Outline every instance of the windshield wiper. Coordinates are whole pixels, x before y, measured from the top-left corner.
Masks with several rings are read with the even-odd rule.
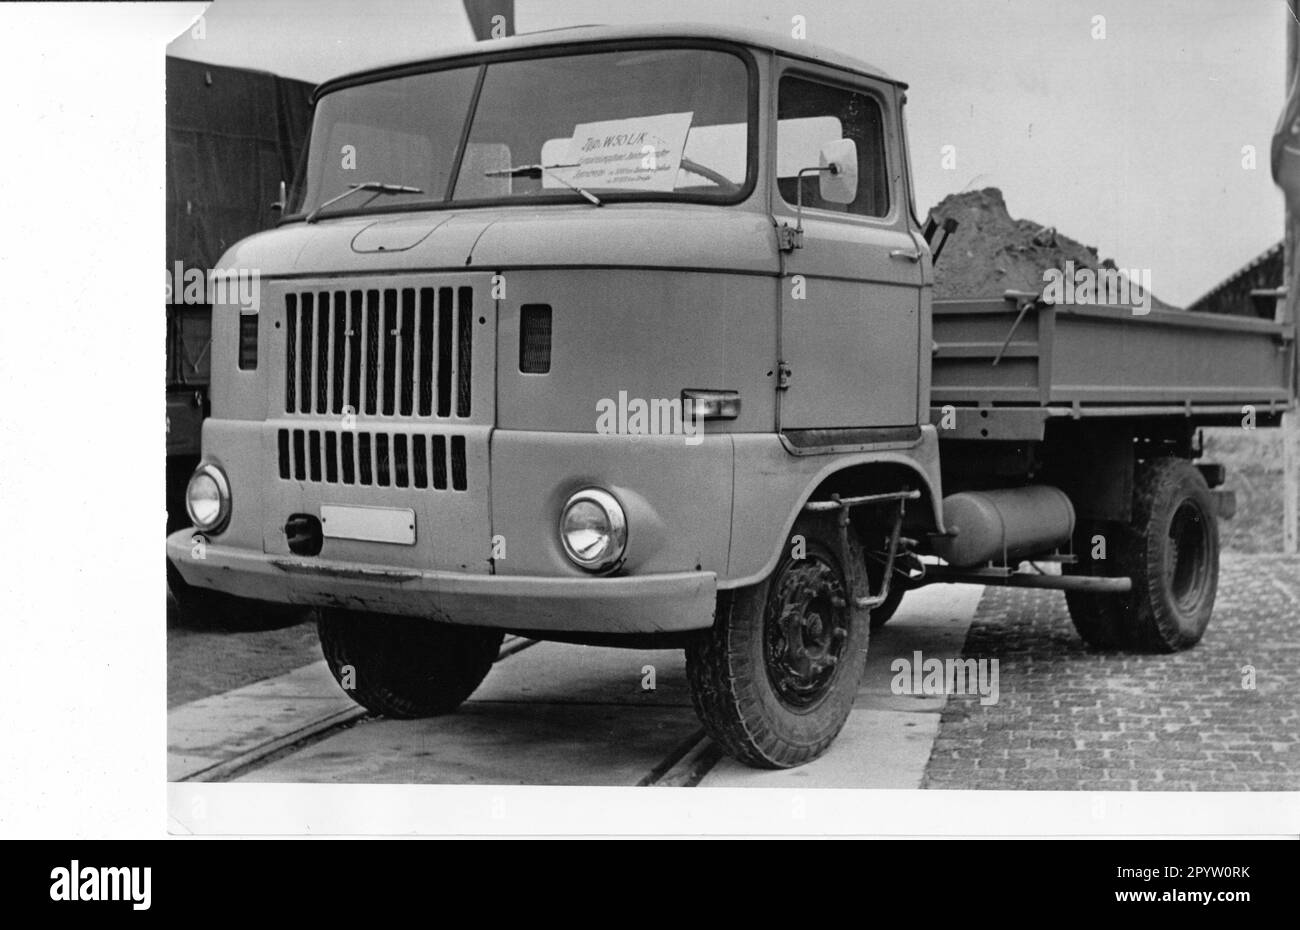
[[[421,189],[412,186],[370,181],[357,184],[350,184],[347,189],[338,195],[322,203],[308,214],[305,219],[305,223],[314,223],[323,209],[359,191],[367,191],[377,194],[420,194],[425,192]]]
[[[580,195],[597,207],[603,206],[603,202],[593,194],[581,187],[571,183],[553,170],[561,168],[577,168],[578,164],[557,164],[547,165],[536,164],[512,167],[505,169],[484,172],[486,177],[500,177],[523,178],[538,180],[545,173]]]

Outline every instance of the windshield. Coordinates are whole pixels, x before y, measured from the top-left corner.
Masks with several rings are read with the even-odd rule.
[[[569,202],[647,199],[736,200],[744,193],[751,167],[749,73],[743,58],[731,52],[691,48],[629,50],[504,61],[389,79],[327,92],[317,104],[307,164],[294,213],[309,213],[358,185],[403,185],[419,192],[361,190],[323,208],[320,215],[373,210],[407,209],[446,203]]]

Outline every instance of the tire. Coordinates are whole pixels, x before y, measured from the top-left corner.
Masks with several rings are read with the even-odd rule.
[[[879,630],[893,617],[900,605],[906,592],[906,587],[899,583],[899,579],[896,575],[891,581],[890,591],[883,603],[870,609],[870,628],[873,632]],[[878,591],[883,579],[883,564],[875,563],[868,557],[867,562],[867,571],[872,592]]]
[[[890,593],[882,604],[870,610],[870,629],[874,631],[878,630],[886,624],[895,614],[906,592],[902,587],[891,587]]]
[[[1126,648],[1127,641],[1124,634],[1128,621],[1121,596],[1077,591],[1065,591],[1065,597],[1072,622],[1083,641],[1094,648],[1108,651]],[[1063,565],[1063,574],[1109,577],[1117,573],[1117,565],[1108,560],[1094,562],[1091,558],[1094,537],[1100,536],[1106,540],[1108,546],[1117,546],[1122,534],[1127,528],[1121,525],[1094,521],[1080,521],[1076,527],[1074,550],[1079,560],[1077,565]]]
[[[451,713],[468,698],[484,679],[498,655],[504,634],[497,630],[456,626],[420,619],[374,614],[324,607],[318,611],[318,631],[324,657],[335,679],[353,700],[371,712],[395,718],[412,719]]]
[[[693,705],[708,734],[730,755],[748,765],[761,768],[787,768],[804,764],[825,752],[842,728],[854,703],[865,664],[870,629],[867,612],[849,607],[846,564],[863,558],[860,548],[851,542],[853,552],[843,553],[833,517],[805,515],[796,524],[772,575],[757,586],[720,594],[714,627],[695,635],[686,649],[687,669]],[[796,535],[805,538],[804,558],[793,558]],[[790,647],[792,627],[801,637]]]
[[[1075,545],[1082,561],[1071,573],[1132,577],[1133,591],[1124,595],[1103,595],[1078,592],[1066,593],[1073,623],[1083,639],[1096,648],[1172,654],[1198,644],[1210,620],[1217,590],[1219,543],[1216,511],[1213,498],[1201,472],[1184,459],[1167,458],[1151,461],[1142,468],[1136,481],[1132,523],[1126,526],[1089,524]],[[1091,539],[1094,531],[1106,536],[1112,557],[1109,562],[1091,561]]]
[[[902,568],[905,556],[896,557],[889,593],[884,603],[870,610],[870,628],[873,632],[880,629],[894,616],[908,588],[903,582],[909,574]],[[870,589],[873,593],[879,591],[883,583],[889,544],[889,534],[882,532],[877,536],[862,540],[865,558],[864,563]]]
[[[169,558],[166,564],[167,586],[177,605],[176,618],[180,626],[196,630],[224,630],[234,632],[252,632],[279,629],[298,624],[310,618],[311,609],[300,605],[282,604],[243,598],[187,584]]]

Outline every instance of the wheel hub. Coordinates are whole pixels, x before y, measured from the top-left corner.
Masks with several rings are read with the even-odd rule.
[[[810,557],[789,565],[779,578],[768,603],[764,633],[765,662],[771,683],[782,700],[793,707],[808,707],[818,702],[828,690],[848,639],[849,611],[844,605],[847,601],[842,582],[832,567],[818,558]]]
[[[1208,527],[1205,519],[1197,507],[1185,501],[1175,512],[1169,527],[1169,543],[1166,550],[1166,566],[1165,575],[1168,579],[1174,600],[1184,609],[1190,609],[1201,597],[1208,578]]]

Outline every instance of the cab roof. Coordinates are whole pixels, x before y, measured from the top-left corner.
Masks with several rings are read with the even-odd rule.
[[[313,99],[336,87],[366,82],[392,74],[416,72],[444,62],[526,50],[608,43],[621,41],[654,39],[720,41],[776,52],[784,56],[818,63],[872,77],[903,87],[907,86],[871,64],[844,53],[780,33],[746,28],[690,23],[625,26],[583,26],[528,33],[449,48],[430,58],[400,60],[379,66],[345,74],[326,81],[317,88]]]

